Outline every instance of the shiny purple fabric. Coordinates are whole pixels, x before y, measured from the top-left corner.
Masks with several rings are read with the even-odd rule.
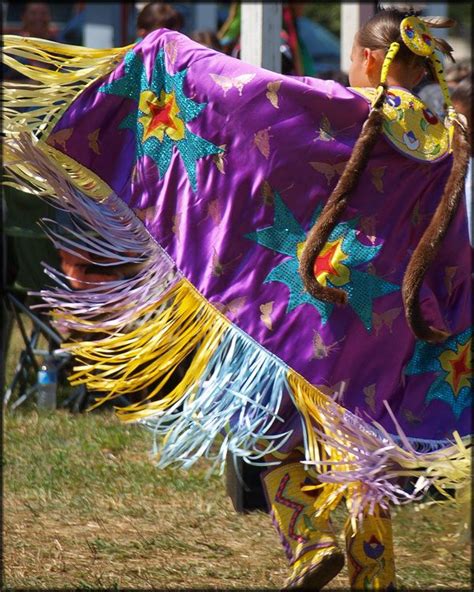
[[[125,76],[123,63],[110,76],[85,90],[64,114],[52,133],[69,127],[74,129],[66,144],[54,146],[104,179],[127,205],[142,218],[147,229],[202,295],[224,312],[234,324],[289,367],[336,398],[345,408],[381,423],[391,434],[396,430],[382,402],[386,399],[408,437],[441,443],[457,429],[462,436],[471,433],[471,404],[456,407],[456,392],[450,397],[445,388],[433,388],[442,377],[435,361],[415,369],[417,345],[404,317],[400,288],[406,265],[437,205],[452,164],[450,157],[434,164],[423,164],[399,153],[381,137],[341,220],[361,244],[379,249],[354,267],[367,279],[372,274],[385,281],[386,292],[371,299],[371,327],[366,327],[352,306],[334,308],[324,323],[320,311],[310,303],[302,303],[288,311],[291,277],[284,281],[268,281],[269,274],[280,264],[294,257],[255,240],[258,231],[275,226],[276,203],[284,203],[290,235],[295,223],[307,234],[318,206],[323,206],[340,175],[320,172],[311,163],[337,164],[347,161],[369,111],[366,99],[334,82],[305,78],[294,78],[262,70],[198,45],[179,33],[163,30],[152,33],[135,48],[150,77],[158,53],[165,48],[166,69],[172,75],[185,69],[183,93],[197,103],[207,103],[199,115],[184,125],[194,134],[225,150],[221,157],[215,153],[195,160],[196,190],[192,186],[181,156],[174,147],[170,165],[161,176],[152,157],[139,158],[134,172],[137,137],[132,130],[119,127],[124,118],[137,107],[133,99],[97,91],[105,84]],[[465,207],[461,205],[435,263],[425,280],[421,294],[423,314],[434,326],[448,328],[455,336],[470,328],[470,253]],[[233,86],[225,91],[210,74],[234,79],[240,75],[255,74],[241,89]],[[92,150],[87,137],[99,128],[99,150]],[[366,306],[365,282],[358,282],[360,311]],[[296,425],[293,405],[287,404],[287,423]],[[272,241],[284,240],[284,228],[272,232]],[[383,166],[382,187],[373,179]],[[275,92],[267,84],[282,81]]]

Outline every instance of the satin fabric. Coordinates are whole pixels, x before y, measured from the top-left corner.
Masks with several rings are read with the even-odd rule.
[[[416,342],[406,322],[400,291],[404,270],[437,205],[453,162],[451,156],[435,163],[422,163],[401,154],[381,136],[339,223],[318,269],[330,283],[349,292],[351,302],[343,307],[325,307],[304,293],[298,274],[298,258],[307,233],[339,178],[370,110],[367,99],[335,82],[286,76],[263,70],[203,47],[176,32],[159,29],[135,46],[134,74],[123,62],[108,76],[87,88],[69,107],[50,134],[49,143],[101,177],[134,212],[188,280],[235,325],[288,366],[335,399],[348,410],[379,422],[392,434],[396,431],[383,403],[386,399],[405,433],[414,442],[425,441],[434,446],[445,443],[455,429],[463,436],[471,433],[471,407],[467,358],[461,350],[470,339],[470,254],[465,205],[461,205],[421,290],[422,311],[431,324],[449,330],[454,337],[441,347]],[[204,140],[201,156],[186,156],[193,146],[173,140],[170,162],[158,155],[161,143],[142,155],[145,133],[151,124],[138,109],[138,90],[122,91],[108,85],[126,78],[148,93],[160,51],[167,74],[181,79],[183,95],[192,102],[176,114],[166,110],[154,120],[165,136],[170,130],[159,123],[174,118],[175,134],[182,133],[182,123],[193,136]],[[289,400],[280,412],[295,429],[294,446],[302,433],[294,407]],[[67,141],[58,142],[56,133],[67,129]],[[144,63],[144,79],[138,62]]]

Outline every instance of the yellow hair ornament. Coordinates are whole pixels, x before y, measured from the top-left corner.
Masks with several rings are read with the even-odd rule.
[[[412,52],[419,56],[428,57],[432,55],[435,47],[435,41],[426,24],[419,18],[415,16],[410,16],[403,19],[400,25],[400,31],[403,41]]]
[[[381,71],[381,78],[380,83],[381,85],[386,83],[389,68],[399,49],[401,45],[397,42],[392,42],[385,56]]]
[[[438,80],[443,95],[446,111],[446,115],[445,124],[448,129],[449,139],[449,146],[452,146],[453,130],[453,124],[457,116],[452,104],[447,84],[444,75],[444,71],[442,63],[435,51],[435,40],[431,34],[429,27],[419,18],[415,16],[409,16],[402,20],[400,27],[400,31],[403,41],[410,50],[417,55],[429,58],[432,64]]]
[[[400,47],[400,44],[396,42],[392,42],[389,49],[386,54],[384,60],[381,71],[381,77],[379,85],[376,90],[375,96],[372,102],[372,107],[377,104],[381,97],[383,93],[387,78],[389,68]]]

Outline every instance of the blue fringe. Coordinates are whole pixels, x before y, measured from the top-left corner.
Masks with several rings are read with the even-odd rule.
[[[144,419],[139,421],[154,433],[153,453],[158,456],[157,465],[161,468],[177,463],[187,469],[202,456],[214,461],[210,471],[218,468],[222,474],[228,452],[256,465],[266,455],[279,450],[292,434],[292,430],[274,435],[269,433],[276,422],[285,423],[278,413],[283,397],[288,394],[290,388],[287,379],[288,368],[272,355],[265,351],[239,330],[232,326],[225,333],[217,351],[210,361],[197,387],[191,387],[181,400],[161,414]],[[262,439],[266,441],[266,448],[262,449]],[[215,440],[221,440],[218,445],[213,448]]]

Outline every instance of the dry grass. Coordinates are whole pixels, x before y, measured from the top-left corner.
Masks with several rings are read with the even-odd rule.
[[[287,576],[286,561],[268,516],[261,512],[244,515],[236,514],[225,492],[223,479],[217,476],[206,478],[207,464],[203,461],[189,471],[173,470],[157,471],[149,457],[150,437],[146,431],[134,426],[122,426],[109,412],[73,416],[66,412],[43,415],[31,410],[5,417],[4,437],[4,549],[5,583],[10,589],[30,587],[37,590],[54,588],[107,589],[178,589],[189,588],[234,589],[279,589]],[[460,545],[456,535],[460,519],[454,509],[429,506],[418,510],[404,508],[395,518],[395,540],[401,589],[463,589],[469,582],[469,549],[466,544]],[[347,589],[345,569],[328,589]],[[345,517],[339,511],[335,520],[340,528]]]
[[[188,471],[173,469],[158,472],[148,454],[151,444],[150,434],[136,426],[124,426],[109,412],[75,415],[61,411],[49,415],[37,413],[33,400],[16,412],[4,416],[3,529],[4,585],[10,589],[138,589],[280,589],[287,575],[286,559],[274,530],[266,513],[236,514],[225,492],[224,478],[207,475],[208,464],[204,460]],[[470,545],[459,540],[458,533],[462,519],[455,507],[419,506],[402,508],[395,516],[394,526],[399,588],[407,590],[470,589]],[[347,590],[347,574],[345,568],[327,589]],[[9,378],[20,349],[17,334],[10,351]],[[335,514],[335,524],[341,533],[345,515],[342,509]]]

